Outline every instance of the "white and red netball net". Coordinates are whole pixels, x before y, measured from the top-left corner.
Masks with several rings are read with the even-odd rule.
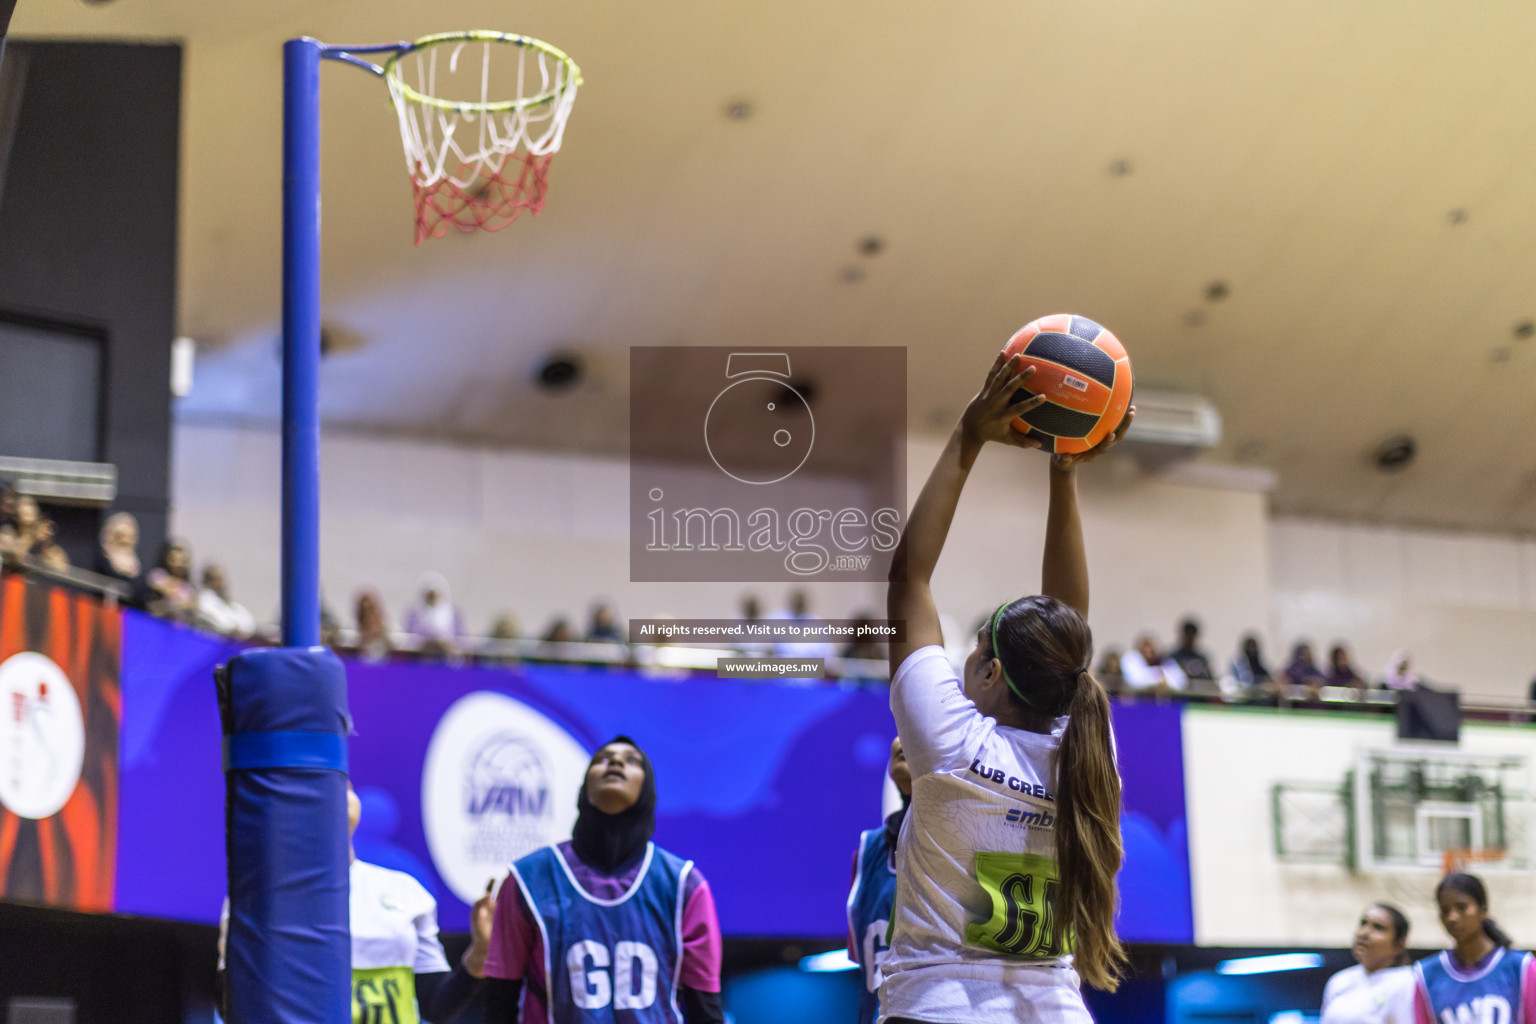
[[[446,234],[450,227],[466,232],[505,228],[526,211],[535,215],[544,207],[551,159],[558,148],[581,81],[579,67],[561,50],[527,37],[490,32],[460,32],[425,38],[387,64],[384,70],[399,119],[404,149],[415,197],[416,243]]]

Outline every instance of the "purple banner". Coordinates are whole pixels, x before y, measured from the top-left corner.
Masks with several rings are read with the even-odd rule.
[[[466,929],[468,902],[517,855],[568,836],[588,753],[621,732],[633,736],[654,760],[659,799],[656,842],[696,862],[714,890],[724,932],[736,936],[841,936],[851,859],[859,831],[878,825],[885,763],[893,726],[884,691],[772,685],[699,677],[682,680],[652,678],[635,672],[562,666],[460,668],[348,663],[350,703],[358,731],[351,741],[351,776],[365,808],[355,841],[359,857],[416,875],[438,899],[444,929]],[[213,667],[235,652],[231,645],[136,614],[124,616],[122,768],[117,908],[121,912],[213,922],[224,896],[223,785]],[[1127,861],[1122,932],[1130,940],[1189,941],[1190,921],[1178,715],[1174,708],[1117,708],[1116,724],[1127,797]]]

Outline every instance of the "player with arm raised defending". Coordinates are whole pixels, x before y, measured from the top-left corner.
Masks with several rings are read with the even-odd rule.
[[[1112,926],[1122,849],[1119,822],[1121,785],[1114,759],[1107,697],[1089,672],[1093,644],[1087,624],[1088,578],[1075,481],[1077,466],[1117,442],[1129,426],[1134,410],[1100,446],[1079,456],[1056,456],[1052,462],[1041,594],[1006,602],[987,617],[959,679],[945,658],[930,582],[964,484],[982,446],[989,441],[1038,447],[1009,424],[1043,400],[1012,401],[1033,371],[1018,372],[1019,359],[1000,356],[954,431],[915,504],[894,565],[905,563],[906,580],[889,586],[888,615],[905,622],[905,641],[891,644],[891,704],[913,779],[913,795],[898,851],[898,878],[891,947],[883,966],[882,1020],[894,1024],[989,1024],[1089,1022],[1078,979],[1113,990],[1126,959]],[[998,558],[1011,557],[1012,543],[999,539]]]

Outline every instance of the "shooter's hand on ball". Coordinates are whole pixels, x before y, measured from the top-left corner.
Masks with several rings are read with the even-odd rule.
[[[990,440],[1029,449],[1041,448],[1041,443],[1011,427],[1013,419],[1036,408],[1045,402],[1044,396],[1034,396],[1017,403],[1012,402],[1013,397],[1035,372],[1033,365],[1019,373],[1020,354],[1006,359],[1003,353],[999,353],[982,388],[970,402],[961,417],[959,428],[966,446],[977,448]]]
[[[1084,452],[1075,454],[1057,454],[1053,456],[1053,465],[1060,469],[1069,469],[1079,464],[1091,461],[1108,451],[1124,437],[1130,428],[1135,416],[1135,408],[1133,404],[1127,410],[1126,414],[1117,428],[1096,446]]]

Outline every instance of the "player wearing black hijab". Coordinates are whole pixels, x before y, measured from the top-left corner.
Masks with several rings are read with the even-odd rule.
[[[621,735],[602,747],[590,761],[578,798],[578,818],[570,841],[538,850],[516,862],[498,897],[485,973],[487,977],[486,1024],[594,1024],[621,1020],[626,1024],[723,1024],[720,990],[721,939],[712,893],[695,866],[650,842],[655,826],[656,791],[651,762],[632,739]]]

